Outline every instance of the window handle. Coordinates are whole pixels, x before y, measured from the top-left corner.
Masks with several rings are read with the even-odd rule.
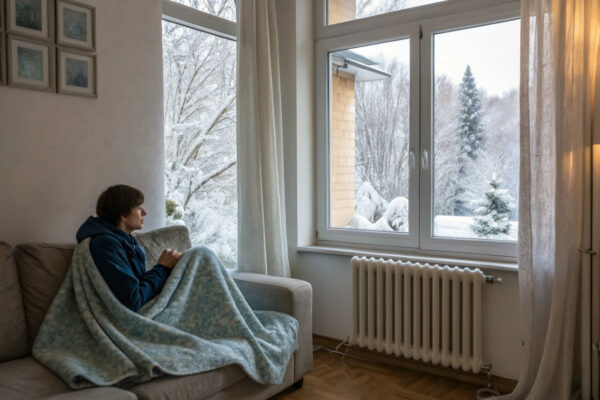
[[[410,150],[409,153],[409,166],[411,170],[414,170],[415,166],[415,154],[413,150]]]
[[[429,154],[427,149],[423,149],[422,153],[421,164],[423,170],[427,170],[429,167]]]

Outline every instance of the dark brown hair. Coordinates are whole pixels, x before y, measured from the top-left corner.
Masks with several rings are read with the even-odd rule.
[[[144,201],[144,195],[139,189],[126,185],[120,184],[118,185],[111,186],[101,193],[97,201],[96,208],[96,214],[104,220],[114,225],[118,224],[121,216],[128,216],[133,208],[142,205]]]

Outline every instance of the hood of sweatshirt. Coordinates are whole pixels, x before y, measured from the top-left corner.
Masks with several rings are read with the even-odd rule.
[[[101,218],[90,216],[81,226],[76,234],[76,238],[78,243],[89,237],[95,237],[101,235],[109,235],[120,242],[129,254],[134,255],[138,255],[141,249],[139,245],[134,237]]]

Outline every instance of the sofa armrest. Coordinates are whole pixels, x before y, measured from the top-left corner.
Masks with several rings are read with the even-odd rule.
[[[294,360],[294,380],[298,381],[305,374],[311,370],[313,361],[312,334],[312,287],[310,283],[297,279],[277,277],[253,273],[233,272],[231,274],[246,300],[253,309],[260,310],[268,310],[281,312],[291,315],[299,321],[298,343],[299,347]]]

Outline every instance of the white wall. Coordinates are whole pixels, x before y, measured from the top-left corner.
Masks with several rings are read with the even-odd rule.
[[[285,164],[287,221],[292,276],[310,282],[313,287],[313,330],[315,334],[342,339],[351,334],[352,313],[351,304],[351,270],[350,257],[310,253],[297,253],[298,245],[313,244],[315,232],[315,176],[314,81],[314,48],[312,2],[297,0],[278,3],[278,15],[280,47],[282,56],[281,66]],[[516,379],[519,373],[520,331],[518,289],[518,277],[516,272],[504,272],[490,271],[493,275],[502,277],[505,283],[500,286],[485,285],[483,305],[484,315],[483,339],[484,361],[492,364],[494,375]]]
[[[161,0],[84,0],[96,8],[96,35],[98,66],[98,99],[92,99],[0,86],[0,229],[0,239],[14,244],[25,241],[74,242],[75,231],[87,216],[94,214],[96,197],[107,186],[118,183],[130,184],[144,191],[149,214],[145,221],[145,229],[161,226],[164,219],[161,22]]]

